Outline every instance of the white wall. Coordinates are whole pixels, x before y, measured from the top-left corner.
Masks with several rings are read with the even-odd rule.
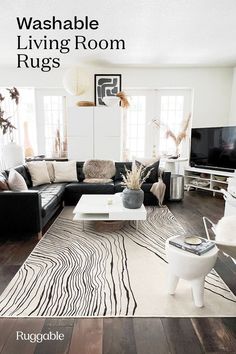
[[[76,98],[70,97],[69,104],[73,104],[74,100],[93,100],[94,91],[93,86],[93,77],[94,73],[122,73],[122,87],[127,89],[134,88],[139,88],[152,89],[177,87],[184,88],[192,88],[194,92],[193,123],[193,127],[200,127],[230,125],[231,121],[230,115],[235,118],[236,107],[236,103],[231,104],[231,92],[233,84],[234,97],[236,98],[236,76],[234,68],[167,68],[115,67],[107,67],[99,67],[87,68],[91,83],[90,88],[85,96]],[[31,70],[8,69],[0,68],[0,86],[22,86],[44,88],[55,87],[62,88],[62,82],[63,70],[57,70],[47,73]]]
[[[236,125],[236,66],[233,71],[233,76],[232,89],[231,98],[230,111],[229,120],[229,124]]]

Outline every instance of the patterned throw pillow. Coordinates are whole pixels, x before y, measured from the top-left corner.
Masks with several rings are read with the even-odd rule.
[[[154,183],[158,181],[158,180],[159,162],[161,161],[157,160],[156,161],[152,159],[149,160],[145,159],[144,160],[140,159],[139,160],[135,160],[135,164],[136,164],[138,168],[141,164],[145,169],[144,177],[150,170],[151,170],[150,174],[146,181],[148,183]]]
[[[1,172],[0,175],[0,191],[9,190],[9,189],[6,178],[4,176]]]

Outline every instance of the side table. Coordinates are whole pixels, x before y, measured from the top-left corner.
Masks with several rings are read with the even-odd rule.
[[[179,236],[173,236],[166,241],[166,252],[169,264],[168,292],[172,295],[174,294],[179,280],[181,278],[190,281],[192,289],[195,306],[200,307],[204,306],[204,288],[205,276],[211,271],[215,264],[217,257],[218,253],[218,249],[216,246],[207,252],[200,256],[191,253],[176,247],[169,244],[169,240],[170,240],[175,238]]]
[[[185,164],[188,160],[188,158],[182,158],[180,157],[176,159],[171,159],[165,158],[160,160],[164,162],[165,162],[165,169],[167,172],[171,172],[173,174],[179,174],[183,175],[184,174],[184,170]]]

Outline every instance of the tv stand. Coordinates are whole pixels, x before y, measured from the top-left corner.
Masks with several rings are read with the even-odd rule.
[[[196,190],[200,189],[201,190],[211,191],[214,197],[218,193],[222,193],[219,189],[223,189],[227,190],[228,184],[227,178],[232,177],[236,177],[236,173],[232,172],[217,170],[203,168],[187,167],[184,174],[185,181],[185,185],[188,191],[193,188]]]

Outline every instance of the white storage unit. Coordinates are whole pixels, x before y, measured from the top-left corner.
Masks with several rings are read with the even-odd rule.
[[[233,173],[228,172],[212,170],[196,168],[192,167],[189,167],[185,169],[185,186],[186,186],[188,190],[192,187],[196,188],[197,189],[207,190],[213,192],[213,196],[216,193],[222,193],[220,189],[224,189],[227,190],[228,184],[228,180],[227,182],[228,177],[233,177],[236,175]]]
[[[236,216],[236,198],[233,197],[228,194],[229,195],[225,195],[224,193],[225,205],[224,216],[232,216],[232,215]]]
[[[71,107],[69,109],[67,123],[68,149],[68,158],[73,160],[82,161],[93,158],[100,159],[110,159],[119,161],[121,156],[121,107]]]
[[[236,216],[236,173],[234,178],[228,178],[228,191],[226,192],[224,192],[225,206],[224,216],[229,216],[233,215]]]

